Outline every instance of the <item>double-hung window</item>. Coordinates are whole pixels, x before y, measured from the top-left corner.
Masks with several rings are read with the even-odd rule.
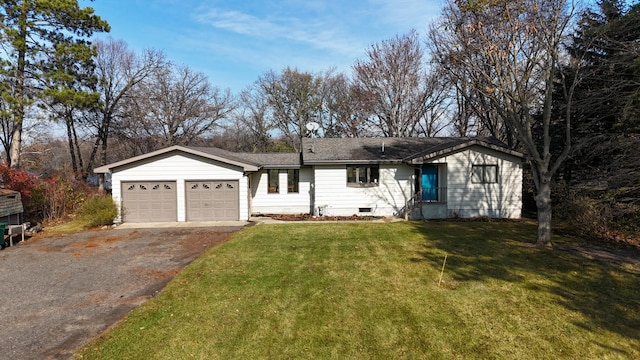
[[[299,170],[297,169],[291,169],[287,170],[287,192],[290,193],[298,193],[299,191]]]
[[[299,193],[299,169],[288,169],[286,170],[282,170],[282,173],[286,171],[287,177],[287,182],[286,193]],[[276,194],[280,193],[280,177],[281,169],[267,169],[268,179],[268,193],[272,194]]]
[[[484,164],[482,165],[472,165],[472,171],[471,178],[473,183],[498,183],[498,165],[488,165]]]
[[[347,186],[354,187],[359,187],[378,186],[379,180],[379,165],[369,165],[365,166],[361,165],[348,165],[347,168]]]

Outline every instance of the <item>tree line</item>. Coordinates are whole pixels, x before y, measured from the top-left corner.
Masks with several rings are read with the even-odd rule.
[[[216,146],[240,152],[298,151],[303,136],[337,137],[492,136],[526,154],[539,222],[539,245],[550,244],[552,202],[576,196],[557,187],[588,194],[596,207],[609,198],[611,217],[620,216],[633,223],[638,213],[638,156],[633,154],[638,144],[640,34],[637,1],[601,0],[591,7],[580,8],[571,0],[446,0],[440,16],[423,36],[414,30],[368,46],[363,59],[355,62],[350,75],[331,69],[313,74],[294,67],[268,71],[238,94],[216,88],[204,74],[172,62],[159,50],[132,51],[123,40],[89,41],[93,33],[108,31],[110,26],[89,8],[80,8],[75,0],[39,1],[5,1],[0,9],[2,22],[2,96],[0,103],[1,140],[11,167],[26,166],[42,169],[39,159],[53,157],[55,150],[65,146],[67,160],[60,158],[54,167],[67,167],[79,177],[86,177],[97,166],[171,145]],[[66,129],[66,140],[52,141],[48,135],[52,122]],[[21,154],[23,132],[42,137]],[[317,122],[320,127],[311,134],[305,124]]]

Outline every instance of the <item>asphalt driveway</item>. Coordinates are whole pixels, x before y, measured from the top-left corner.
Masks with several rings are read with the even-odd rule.
[[[66,359],[71,357],[74,350],[121,319],[133,309],[155,295],[183,268],[213,244],[224,241],[232,233],[239,230],[242,226],[215,226],[217,227],[118,229],[86,232],[79,234],[29,240],[16,246],[0,251],[0,359]]]

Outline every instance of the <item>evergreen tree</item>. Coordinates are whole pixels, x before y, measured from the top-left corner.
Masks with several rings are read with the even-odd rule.
[[[10,139],[6,142],[10,143],[8,156],[11,167],[19,167],[23,124],[26,106],[34,99],[42,95],[43,89],[39,84],[45,79],[55,77],[51,72],[58,72],[60,68],[49,64],[57,58],[55,53],[62,51],[72,56],[76,55],[80,58],[90,44],[86,39],[95,32],[108,31],[110,27],[89,7],[81,8],[76,0],[2,0],[0,4],[0,41],[2,45],[2,75],[11,80],[11,86],[1,89],[3,98],[11,107],[11,126]]]
[[[581,67],[575,92],[572,129],[574,147],[563,173],[565,179],[573,193],[580,193],[581,200],[576,202],[576,206],[582,206],[587,202],[597,209],[591,223],[599,223],[602,229],[584,229],[592,234],[610,236],[608,232],[617,228],[630,229],[629,224],[637,231],[640,220],[640,154],[637,150],[640,146],[640,4],[637,0],[632,4],[619,0],[600,0],[595,8],[584,13],[578,25],[572,44],[568,49],[573,59],[572,64],[580,63]],[[563,69],[566,77],[574,73],[573,66]],[[579,217],[575,209],[571,209],[572,216]]]
[[[579,126],[577,135],[586,135],[605,132],[638,132],[640,128],[640,6],[638,2],[628,8],[623,0],[601,0],[598,4],[598,10],[589,10],[583,16],[570,51],[573,57],[581,60],[582,64],[579,83],[576,89],[576,121]]]

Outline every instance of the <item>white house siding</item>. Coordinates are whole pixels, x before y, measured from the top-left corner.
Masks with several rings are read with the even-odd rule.
[[[347,187],[346,165],[316,166],[314,179],[315,183],[315,208],[324,208],[324,215],[335,216],[348,216],[356,214],[361,215],[390,216],[398,215],[399,210],[404,208],[408,200],[413,196],[414,172],[412,167],[402,164],[381,164],[379,170],[379,185],[371,187]],[[359,208],[371,208],[371,213],[361,213]]]
[[[240,210],[239,220],[249,220],[248,195],[248,178],[242,174],[244,169],[227,164],[186,154],[169,153],[113,169],[112,176],[112,197],[117,204],[121,205],[121,182],[126,181],[176,181],[177,191],[177,219],[181,222],[186,221],[185,181],[194,180],[237,180],[239,184],[239,206]],[[117,222],[122,220],[118,217]]]
[[[283,169],[279,171],[279,193],[268,193],[268,174],[266,169],[251,175],[251,192],[253,197],[251,207],[251,213],[256,214],[292,214],[309,213],[311,208],[310,201],[310,194],[313,172],[311,168],[301,168],[299,171],[299,193],[287,193],[287,170]]]
[[[522,199],[522,164],[519,158],[483,147],[475,146],[460,152],[448,155],[433,161],[435,163],[447,163],[447,217],[469,217],[486,216],[500,218],[517,218],[521,217]],[[498,165],[498,183],[473,183],[471,179],[472,165]],[[440,205],[432,204],[440,209],[432,209],[441,216],[444,215]],[[429,204],[425,204],[423,208],[425,215],[429,214]]]

